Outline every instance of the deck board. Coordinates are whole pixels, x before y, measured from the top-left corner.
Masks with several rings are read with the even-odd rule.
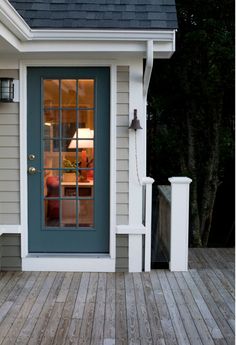
[[[234,249],[216,248],[201,249],[192,247],[189,252],[189,272],[171,272],[167,270],[153,270],[149,273],[94,273],[52,272],[0,272],[0,345],[94,345],[231,345],[235,344],[235,315],[234,302],[235,298],[234,279]]]

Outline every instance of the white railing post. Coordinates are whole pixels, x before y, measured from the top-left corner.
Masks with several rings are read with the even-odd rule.
[[[145,195],[145,229],[146,227],[145,236],[145,244],[144,265],[144,270],[145,272],[149,272],[151,268],[151,228],[152,208],[152,185],[154,181],[155,180],[149,177],[145,177],[142,181],[143,185],[145,185],[146,192]]]
[[[184,177],[172,177],[168,179],[171,184],[171,226],[170,249],[170,263],[169,265],[170,271],[188,271],[188,249],[189,227],[189,186],[192,181],[190,178]]]

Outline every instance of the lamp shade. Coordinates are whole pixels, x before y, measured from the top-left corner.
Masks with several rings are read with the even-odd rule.
[[[78,142],[78,148],[93,148],[93,140],[89,140],[89,139],[93,139],[93,135],[94,131],[89,129],[90,128],[78,128],[75,133],[70,143],[68,148],[71,149],[75,149],[77,140],[75,139],[79,139]]]
[[[13,102],[14,96],[14,89],[13,78],[0,78],[0,102]]]

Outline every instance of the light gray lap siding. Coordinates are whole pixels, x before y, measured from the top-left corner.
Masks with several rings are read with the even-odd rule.
[[[128,173],[129,163],[128,157],[129,155],[129,135],[128,131],[129,121],[129,66],[118,66],[117,69],[117,181],[116,186],[117,192],[116,196],[117,204],[117,224],[128,224],[129,205],[128,202],[129,196],[128,191],[129,171]]]
[[[19,156],[19,107],[18,103],[0,103],[0,224],[6,225],[10,224],[12,225],[20,223],[20,196],[19,187],[20,183]],[[0,70],[0,77],[10,77],[18,79],[18,70]]]
[[[118,66],[117,69],[117,141],[117,162],[116,200],[117,212],[116,216],[117,220],[117,225],[127,225],[129,222],[129,134],[128,130],[129,124],[129,66]],[[116,240],[116,271],[128,271],[128,235],[117,235]]]

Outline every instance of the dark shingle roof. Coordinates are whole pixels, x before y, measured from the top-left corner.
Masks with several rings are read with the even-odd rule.
[[[135,30],[173,29],[177,28],[177,20],[176,15],[175,0],[33,0],[8,0],[32,29],[137,29]]]

